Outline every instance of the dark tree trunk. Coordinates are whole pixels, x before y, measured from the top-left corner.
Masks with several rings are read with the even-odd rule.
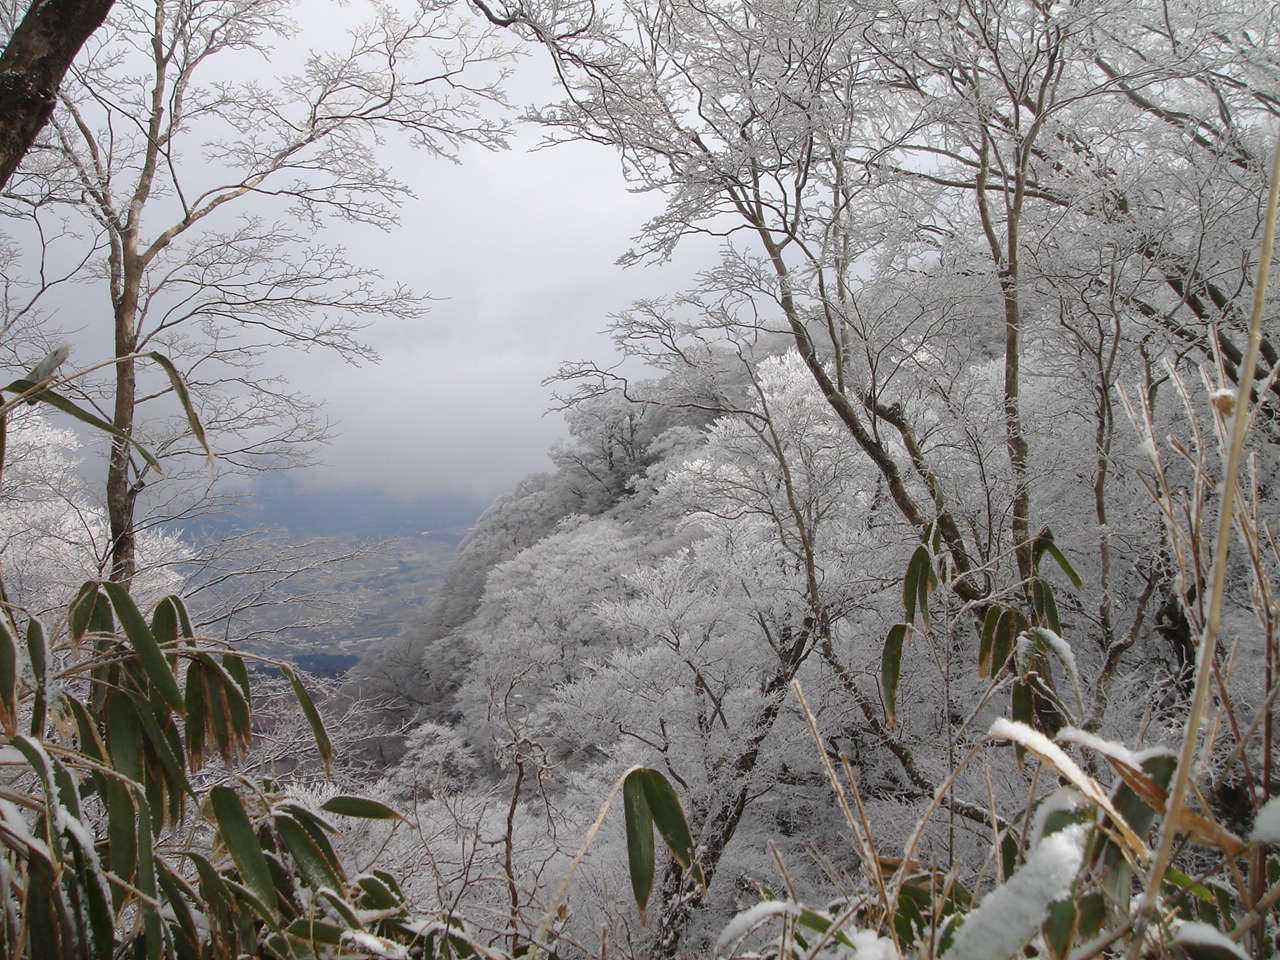
[[[53,112],[59,86],[77,53],[87,39],[103,22],[115,0],[36,0],[10,38],[0,58],[0,187],[5,185]]]

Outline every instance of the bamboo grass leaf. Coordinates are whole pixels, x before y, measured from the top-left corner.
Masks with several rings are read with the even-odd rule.
[[[327,889],[337,890],[342,889],[343,883],[339,875],[341,868],[327,856],[314,841],[310,834],[291,816],[286,813],[278,813],[273,818],[274,826],[285,848],[301,872],[308,886],[315,890]]]
[[[49,389],[45,389],[32,395],[32,399],[46,403],[86,424],[127,442],[134,447],[152,469],[163,476],[164,471],[158,461],[148,450],[126,433],[110,423],[83,409],[67,398]],[[17,380],[0,389],[2,391],[22,393],[34,388],[35,384],[25,380]]]
[[[276,899],[275,888],[267,862],[241,799],[231,787],[220,785],[210,789],[209,798],[221,837],[238,868],[246,886],[254,894],[255,906],[265,919],[271,916]]]
[[[18,710],[18,658],[16,638],[10,632],[6,624],[0,620],[0,726],[8,736],[12,736],[17,732]]]
[[[282,663],[280,668],[289,680],[295,697],[304,714],[313,733],[319,753],[327,771],[331,768],[333,753],[332,745],[321,717],[312,699],[292,667]]]
[[[1058,547],[1050,529],[1046,526],[1034,541],[1033,553],[1037,566],[1044,555],[1048,555],[1066,576],[1077,591],[1083,590],[1083,580]]]
[[[929,618],[928,607],[928,595],[936,585],[931,558],[927,548],[922,543],[914,552],[908,563],[903,585],[903,598],[906,623],[914,624],[917,608],[927,624]]]
[[[1002,608],[993,605],[986,610],[980,632],[979,654],[978,661],[979,677],[986,678],[993,676],[997,669],[993,662],[995,635],[1002,613]]]
[[[900,622],[890,629],[883,648],[881,662],[881,685],[887,723],[891,726],[896,725],[896,701],[899,684],[904,644],[910,627],[906,624]]]
[[[171,709],[181,716],[185,708],[183,696],[169,660],[161,650],[151,630],[122,584],[108,581],[101,584],[110,599],[126,635],[138,656],[139,661],[149,679]]]
[[[703,884],[701,870],[697,863],[694,842],[683,809],[675,792],[664,775],[653,769],[642,769],[633,773],[642,783],[652,821],[671,853],[684,869],[692,873],[696,882]]]
[[[43,736],[47,712],[47,697],[48,675],[47,652],[44,631],[36,617],[29,620],[26,638],[26,644],[34,685],[29,732],[34,737],[39,738]]]
[[[146,354],[164,369],[179,400],[192,433],[203,448],[210,465],[214,466],[215,458],[206,438],[205,432],[192,402],[184,380],[172,362],[162,354],[154,351]]]
[[[185,710],[185,734],[187,767],[194,773],[203,768],[207,733],[206,721],[209,713],[206,673],[198,661],[191,664],[188,668],[186,679]]]
[[[151,631],[158,644],[176,645],[177,641],[184,636],[189,636],[189,630],[183,634],[176,598],[170,596],[163,599],[157,604],[152,614]]]
[[[338,815],[358,818],[382,820],[393,819],[402,819],[400,815],[390,807],[378,801],[366,797],[346,795],[339,795],[331,798],[321,805],[321,810]]]
[[[653,822],[643,784],[637,775],[640,771],[636,770],[627,775],[623,790],[624,808],[630,879],[642,926],[645,922],[647,904],[652,891],[655,869],[655,847],[653,831]]]
[[[69,612],[68,627],[73,643],[79,643],[92,624],[95,610],[100,594],[100,588],[98,582],[90,581],[83,585],[70,605]]]

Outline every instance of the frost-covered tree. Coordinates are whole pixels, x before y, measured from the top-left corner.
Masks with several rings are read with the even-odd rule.
[[[939,531],[952,570],[951,587],[965,604],[1017,600],[1031,579],[1032,539],[1053,518],[1053,500],[1036,500],[1037,485],[1056,468],[1032,456],[1037,437],[1058,422],[1022,399],[1044,377],[1089,383],[1077,409],[1096,435],[1077,468],[1098,493],[1095,521],[1105,527],[1117,379],[1144,382],[1152,358],[1207,353],[1210,326],[1221,332],[1229,364],[1238,361],[1239,293],[1250,289],[1248,239],[1259,227],[1262,128],[1273,112],[1275,10],[1269,6],[1087,4],[953,3],[885,9],[881,4],[759,3],[724,10],[673,1],[594,16],[571,4],[512,6],[505,16],[553,47],[573,97],[540,114],[553,139],[587,139],[615,145],[636,188],[664,192],[669,206],[640,236],[635,258],[664,257],[685,235],[711,233],[728,237],[724,262],[696,296],[634,311],[615,327],[624,352],[683,360],[695,339],[790,338],[848,432],[882,476],[886,494],[907,523]],[[998,362],[1000,444],[974,446],[962,418],[945,433],[937,427],[972,365]],[[984,482],[963,498],[950,481],[959,442]],[[1121,644],[1126,626],[1106,622],[1115,605],[1094,596],[1100,628]]]
[[[621,354],[661,368],[665,393],[620,379],[615,363],[566,367],[561,379],[585,385],[580,397],[619,388],[635,401],[700,406],[751,423],[751,398],[732,371],[790,345],[872,481],[866,484],[872,522],[904,552],[870,551],[871,561],[916,556],[905,597],[865,618],[862,646],[832,647],[830,705],[844,695],[869,729],[845,739],[853,752],[892,752],[902,795],[924,801],[998,706],[1051,733],[1066,723],[1129,734],[1157,730],[1181,707],[1176,690],[1158,703],[1113,695],[1175,673],[1191,648],[1184,615],[1204,596],[1203,570],[1185,577],[1160,533],[1159,514],[1140,478],[1149,465],[1124,415],[1119,388],[1144,401],[1163,431],[1188,416],[1169,380],[1219,356],[1229,381],[1265,373],[1241,368],[1245,308],[1252,298],[1269,131],[1277,114],[1276,10],[1272,4],[955,2],[897,5],[790,0],[711,5],[674,0],[612,6],[531,2],[482,6],[493,18],[551,47],[569,96],[539,114],[551,138],[613,144],[634,187],[662,193],[668,205],[640,234],[632,260],[662,259],[689,235],[723,236],[723,259],[689,292],[635,305],[611,327]],[[992,665],[991,624],[1038,628],[1044,644]],[[952,814],[1008,824],[977,779],[954,789]],[[1270,517],[1274,455],[1260,457],[1259,513]],[[1082,574],[1078,592],[1056,568],[1059,550]],[[874,686],[868,646],[893,662]],[[797,536],[777,528],[771,549],[794,552]],[[1261,362],[1275,365],[1275,345],[1264,336]],[[940,861],[964,845],[948,837]],[[896,684],[900,727],[890,730]],[[842,577],[868,576],[851,563]],[[688,900],[668,899],[676,917]]]
[[[37,617],[65,608],[84,581],[103,577],[109,561],[109,537],[106,513],[80,474],[80,443],[72,430],[51,424],[39,407],[24,407],[7,412],[0,425],[5,434],[3,470],[0,474],[0,557],[4,588],[11,603]],[[181,580],[180,565],[189,558],[189,547],[173,536],[151,532],[141,535],[136,592],[145,603],[175,590]]]

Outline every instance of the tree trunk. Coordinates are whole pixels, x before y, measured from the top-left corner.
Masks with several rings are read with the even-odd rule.
[[[129,444],[117,438],[112,444],[108,464],[106,491],[111,540],[110,578],[129,586],[136,572],[135,506],[141,481],[133,482],[130,477],[131,460]],[[119,295],[114,305],[115,349],[117,358],[127,358],[137,351],[137,307],[141,273],[132,237],[126,236],[123,243]],[[116,381],[112,424],[125,434],[132,435],[137,401],[136,359],[119,359],[115,365]]]
[[[764,702],[756,716],[753,731],[744,744],[744,748],[727,768],[732,771],[731,789],[724,795],[712,798],[696,841],[698,858],[706,885],[710,886],[726,847],[732,839],[749,803],[754,785],[753,780],[763,743],[773,731],[790,684],[813,648],[817,623],[811,622],[795,632],[788,630],[790,650],[763,687]],[[702,891],[693,888],[692,881],[684,869],[672,860],[663,878],[664,911],[660,922],[656,955],[663,960],[671,960],[679,955],[681,941],[696,911],[704,901]]]
[[[0,56],[0,187],[5,185],[53,112],[59,87],[74,58],[86,40],[104,21],[114,0],[37,0],[30,7]]]

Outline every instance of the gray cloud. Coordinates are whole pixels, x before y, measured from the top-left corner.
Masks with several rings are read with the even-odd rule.
[[[326,489],[371,482],[395,498],[461,490],[492,498],[529,472],[548,467],[544,451],[564,431],[558,415],[543,416],[553,400],[541,383],[564,359],[608,358],[611,346],[601,333],[609,313],[625,308],[634,298],[678,290],[710,255],[705,247],[662,267],[624,269],[613,264],[645,221],[660,209],[659,198],[628,193],[615,154],[596,145],[579,144],[529,152],[537,131],[524,129],[514,150],[498,153],[468,150],[459,164],[397,156],[396,168],[419,196],[405,208],[401,228],[389,234],[363,235],[347,242],[360,262],[376,264],[389,281],[401,281],[439,298],[424,319],[406,323],[378,322],[366,335],[383,357],[379,365],[354,368],[314,352],[296,363],[295,384],[325,400],[339,433],[320,466],[299,477],[302,488]]]

